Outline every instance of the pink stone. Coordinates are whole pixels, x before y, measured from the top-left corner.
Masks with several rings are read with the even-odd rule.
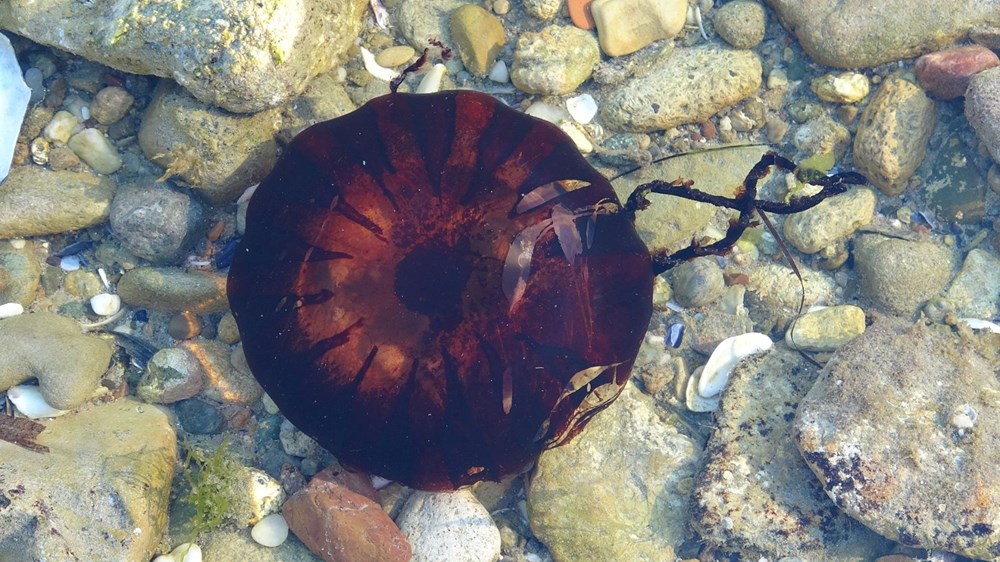
[[[977,44],[949,49],[924,55],[917,59],[915,70],[920,85],[929,92],[940,99],[953,99],[964,95],[972,76],[983,70],[1000,65],[1000,58],[992,51]]]
[[[327,474],[329,469],[317,475],[305,488],[294,494],[284,505],[283,514],[291,531],[314,553],[327,562],[408,562],[413,554],[409,542],[378,502],[335,483],[339,475]]]

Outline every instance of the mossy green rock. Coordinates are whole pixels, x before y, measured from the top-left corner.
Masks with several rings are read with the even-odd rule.
[[[173,312],[188,311],[199,313],[224,311],[229,307],[226,298],[226,279],[223,275],[195,272],[188,272],[174,268],[138,267],[127,272],[123,275],[117,287],[118,293],[124,302],[133,306]]]
[[[67,232],[104,223],[108,218],[115,188],[111,180],[85,172],[53,171],[37,166],[20,166],[13,169],[0,188],[0,239],[16,238]]]
[[[651,399],[629,383],[618,399],[592,420],[576,438],[564,445],[544,452],[539,459],[527,493],[528,516],[533,533],[550,549],[556,561],[634,562],[638,560],[671,562],[676,559],[674,550],[685,538],[688,515],[687,506],[693,478],[698,462],[698,448],[689,438],[679,433],[674,425],[660,418]]]
[[[167,413],[155,407],[127,399],[91,407],[45,422],[45,428],[36,438],[37,443],[48,448],[48,452],[37,452],[0,440],[0,481],[3,485],[0,519],[0,560],[66,560],[143,561],[151,559],[167,525],[168,498],[177,457],[176,435]]]

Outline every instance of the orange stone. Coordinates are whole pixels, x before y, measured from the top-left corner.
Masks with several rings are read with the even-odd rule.
[[[590,10],[590,5],[593,0],[568,0],[567,3],[570,16],[573,24],[582,29],[589,30],[595,28],[595,23]]]

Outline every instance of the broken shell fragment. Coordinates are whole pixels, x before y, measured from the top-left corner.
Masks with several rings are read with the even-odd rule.
[[[698,394],[706,398],[719,395],[725,387],[733,369],[740,360],[754,354],[769,350],[773,345],[772,340],[765,334],[751,332],[728,338],[722,341],[715,349],[705,365],[698,384]]]

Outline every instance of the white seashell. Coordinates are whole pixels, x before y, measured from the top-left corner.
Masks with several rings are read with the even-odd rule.
[[[289,530],[287,523],[281,514],[275,513],[265,517],[255,524],[251,530],[251,536],[257,543],[267,547],[276,547],[284,543],[288,536]]]
[[[732,370],[740,360],[748,356],[768,350],[773,346],[773,342],[767,335],[759,333],[747,333],[725,339],[715,348],[705,366],[698,387],[698,393],[704,397],[712,397],[720,394],[727,384]]]
[[[23,313],[24,309],[22,305],[18,303],[11,302],[0,305],[0,319],[7,318],[19,315]]]
[[[265,393],[262,397],[262,401],[265,411],[270,414],[277,414],[280,410],[276,404],[273,400],[269,395]]]
[[[996,324],[996,323],[981,319],[969,318],[960,318],[959,321],[965,323],[970,328],[974,330],[989,330],[990,332],[1000,334],[1000,325]]]
[[[365,69],[374,77],[383,81],[390,82],[400,74],[395,70],[383,67],[376,62],[374,54],[364,47],[361,47],[361,53]]]
[[[709,412],[714,411],[719,407],[721,399],[721,395],[717,395],[712,397],[705,397],[698,393],[698,388],[700,379],[704,369],[700,367],[691,374],[687,381],[685,396],[685,404],[690,411],[697,412]]]
[[[563,108],[543,102],[534,102],[523,113],[549,122],[554,124],[558,124],[571,119],[569,112]]]
[[[95,313],[101,316],[109,316],[113,315],[119,311],[121,307],[121,299],[118,295],[105,293],[100,293],[90,298],[90,306]]]
[[[499,83],[505,83],[509,82],[509,71],[506,64],[503,60],[498,60],[494,65],[488,76],[489,80]]]
[[[590,123],[598,111],[598,107],[593,97],[589,94],[583,94],[578,96],[573,97],[566,100],[566,105],[567,109],[574,120],[579,123],[584,124]]]
[[[971,429],[974,427],[978,417],[978,414],[974,408],[968,404],[962,404],[955,409],[950,419],[950,424],[957,429],[962,430]]]
[[[47,403],[42,396],[38,386],[30,385],[13,386],[7,390],[7,396],[9,399],[22,414],[31,419],[57,417],[65,414],[67,411],[54,408]]]
[[[443,64],[437,63],[425,74],[415,92],[419,94],[434,93],[440,91],[442,80],[448,70]]]
[[[380,476],[374,475],[369,475],[373,486],[376,490],[380,490],[390,485],[393,481]]]
[[[193,543],[183,543],[172,550],[169,554],[161,555],[153,559],[153,562],[202,562],[202,552],[199,546]]]
[[[246,483],[244,487],[247,493],[251,515],[246,524],[255,524],[270,515],[279,511],[286,498],[284,490],[279,482],[266,473],[256,468],[243,467],[240,474]]]

